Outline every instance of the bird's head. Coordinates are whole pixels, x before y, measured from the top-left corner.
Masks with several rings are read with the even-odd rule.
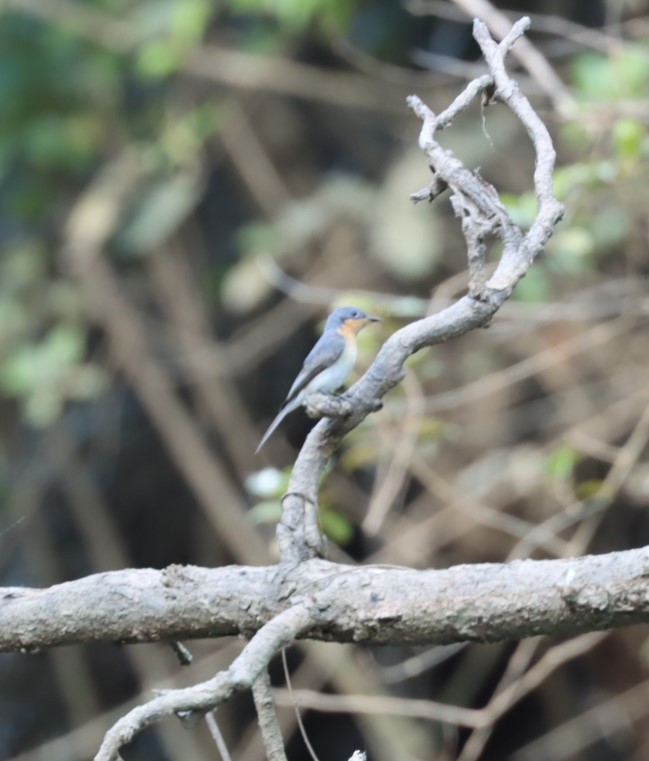
[[[369,316],[361,310],[355,307],[343,307],[336,310],[328,317],[325,330],[332,329],[340,330],[342,328],[356,335],[363,327],[372,322],[377,322],[380,318]]]

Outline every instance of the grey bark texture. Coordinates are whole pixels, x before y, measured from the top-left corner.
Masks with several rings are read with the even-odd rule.
[[[504,564],[459,565],[445,570],[416,570],[395,566],[353,567],[318,559],[306,561],[286,576],[275,567],[229,567],[213,569],[177,565],[163,570],[127,570],[100,574],[41,590],[17,588],[1,590],[0,603],[0,651],[28,651],[48,647],[103,640],[127,643],[223,636],[237,634],[252,635],[297,604],[308,610],[308,622],[301,628],[300,637],[337,642],[352,641],[368,645],[395,644],[445,644],[461,641],[493,642],[546,634],[574,634],[649,621],[649,547],[597,556],[542,561],[520,560]]]

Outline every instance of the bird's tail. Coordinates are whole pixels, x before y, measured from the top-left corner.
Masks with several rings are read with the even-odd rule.
[[[255,454],[257,454],[287,415],[299,406],[300,402],[299,400],[292,400],[291,402],[282,407],[282,408],[266,430],[255,451]]]

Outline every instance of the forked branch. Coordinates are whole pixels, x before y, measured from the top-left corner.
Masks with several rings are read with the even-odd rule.
[[[422,122],[419,144],[433,174],[432,182],[425,189],[412,194],[412,201],[433,200],[443,191],[449,189],[454,212],[460,217],[467,246],[470,278],[468,294],[441,312],[409,324],[392,335],[385,343],[370,368],[345,396],[351,412],[343,417],[325,418],[311,432],[297,458],[287,493],[284,498],[282,519],[278,529],[278,542],[283,563],[293,566],[308,558],[322,554],[324,549],[316,518],[317,495],[321,475],[328,460],[345,435],[381,406],[381,398],[403,378],[403,365],[407,358],[421,349],[462,335],[475,328],[487,326],[542,250],[562,216],[563,208],[554,195],[552,183],[555,153],[548,130],[506,70],[504,61],[508,51],[530,26],[529,18],[523,18],[516,23],[499,45],[492,39],[485,24],[475,19],[473,34],[483,53],[490,73],[472,81],[444,112],[435,115],[417,96],[410,96],[407,102]],[[496,190],[475,171],[467,169],[460,160],[436,141],[436,132],[445,128],[480,95],[484,106],[495,102],[505,104],[521,122],[530,137],[535,153],[534,187],[538,203],[537,215],[526,234],[517,226],[500,201]],[[500,240],[503,246],[501,258],[492,277],[486,283],[483,276],[487,237]]]
[[[192,620],[207,614],[206,634],[258,631],[228,669],[193,687],[165,692],[121,718],[107,733],[95,761],[117,761],[120,748],[145,727],[167,716],[202,716],[238,690],[255,688],[256,702],[261,711],[265,739],[272,755],[279,759],[281,742],[268,700],[267,665],[274,655],[299,635],[341,640],[347,635],[354,640],[423,642],[527,636],[555,628],[565,615],[568,627],[606,628],[612,620],[609,607],[600,611],[601,596],[593,601],[561,566],[533,566],[536,573],[561,574],[547,585],[546,608],[530,630],[530,614],[520,615],[531,595],[506,598],[512,603],[510,627],[485,633],[485,620],[501,626],[506,617],[480,615],[474,622],[466,620],[465,611],[479,608],[464,601],[461,611],[442,616],[444,600],[449,605],[448,577],[441,588],[438,572],[397,571],[384,568],[352,569],[315,560],[324,550],[316,515],[319,481],[326,463],[345,435],[380,406],[384,395],[402,379],[404,361],[417,351],[488,324],[546,244],[563,212],[551,189],[555,153],[547,130],[504,67],[505,55],[529,27],[529,19],[521,19],[499,45],[491,38],[485,25],[476,20],[473,32],[485,58],[489,72],[470,83],[445,111],[436,115],[415,95],[407,101],[422,123],[419,143],[433,176],[430,185],[412,196],[412,201],[433,200],[447,189],[467,242],[469,273],[468,294],[443,311],[403,327],[387,340],[369,370],[342,401],[326,408],[327,400],[310,400],[325,414],[337,415],[321,421],[309,435],[295,463],[278,531],[281,566],[257,571],[263,576],[257,589],[250,588],[258,574],[239,567],[236,590],[225,595],[223,607],[208,608],[202,586],[200,604],[187,611],[187,597],[172,595],[167,577],[161,599],[173,609],[164,623],[175,627],[183,610]],[[495,189],[436,141],[436,134],[479,97],[484,105],[501,102],[515,114],[531,138],[536,158],[534,185],[538,203],[537,216],[526,234],[518,228],[500,201]],[[26,648],[57,643],[51,627],[61,624],[58,644],[71,639],[69,608],[54,605],[55,621],[44,606],[35,606],[37,593],[5,589],[5,625],[13,609],[18,611],[16,642]],[[70,258],[82,278],[91,266],[100,272],[104,244],[119,220],[122,200],[111,193],[108,213],[79,213],[74,227],[77,256]],[[646,595],[630,599],[626,582],[606,591],[606,599],[622,623],[646,619]],[[123,620],[95,609],[88,611],[89,627],[79,638],[109,638]],[[135,612],[128,596],[129,611],[139,619],[122,637],[140,638],[159,611],[142,603]],[[486,281],[484,263],[488,240],[500,240],[504,249],[494,274]],[[469,583],[468,600],[481,580],[489,579],[488,568],[456,569],[461,583]],[[191,474],[194,467],[203,468],[178,443],[177,430],[167,429],[170,445]],[[642,568],[628,568],[631,580],[645,579],[646,556],[627,556]],[[123,591],[104,588],[111,605],[124,604]],[[420,585],[427,575],[441,594],[438,600]],[[223,516],[224,530],[237,539],[238,523]],[[423,592],[424,597],[403,608],[407,594]],[[129,178],[138,165],[126,160],[122,168]],[[502,601],[503,572],[498,568],[498,600]],[[39,625],[21,627],[31,611]],[[369,584],[360,579],[359,595],[352,581],[367,573]],[[523,566],[508,569],[519,583]],[[151,584],[140,599],[151,601]],[[596,564],[604,561],[582,559],[574,563]],[[350,603],[347,615],[335,606]],[[234,602],[235,609],[230,620],[228,604]],[[418,625],[416,611],[426,612]],[[46,639],[33,640],[34,631]],[[137,577],[150,582],[147,572]],[[431,624],[443,630],[432,633]],[[308,575],[315,568],[317,579]],[[125,334],[131,340],[131,326]]]

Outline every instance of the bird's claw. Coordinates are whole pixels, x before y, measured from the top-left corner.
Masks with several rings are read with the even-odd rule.
[[[353,410],[352,404],[350,400],[344,396],[337,396],[332,394],[314,393],[309,395],[305,403],[306,412],[309,417],[316,418],[328,417],[335,418],[347,417]]]

